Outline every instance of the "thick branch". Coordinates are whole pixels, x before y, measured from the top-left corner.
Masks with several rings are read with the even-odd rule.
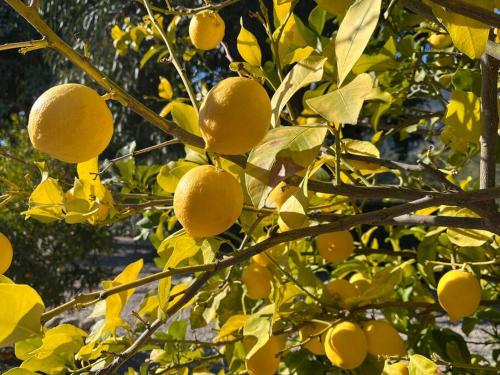
[[[134,355],[165,322],[164,320],[157,319],[140,335],[132,345],[115,358],[111,364],[100,370],[95,374],[100,375],[108,375],[116,373],[117,370]],[[165,317],[170,317],[178,311],[195,296],[199,290],[217,271],[217,269],[210,271],[206,271],[195,280],[176,303],[170,307],[165,312]]]
[[[500,27],[500,15],[481,7],[467,3],[462,0],[430,0],[434,3],[442,6],[448,10],[476,20],[481,22],[487,25],[498,28]]]
[[[497,132],[498,130],[499,120],[497,100],[497,89],[498,75],[500,66],[500,62],[487,54],[484,54],[481,59],[482,75],[482,81],[481,104],[483,116],[483,125],[482,134],[480,140],[481,149],[480,172],[480,185],[481,189],[495,187],[496,155]]]

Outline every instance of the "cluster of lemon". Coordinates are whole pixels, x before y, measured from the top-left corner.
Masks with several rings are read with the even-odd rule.
[[[359,323],[348,321],[344,321],[333,325],[329,323],[316,321],[306,324],[299,329],[299,336],[301,344],[315,355],[326,355],[333,365],[345,369],[354,369],[362,364],[368,354],[376,356],[393,356],[400,357],[406,355],[405,343],[395,328],[384,320],[372,320]],[[460,270],[453,270],[446,273],[439,281],[437,290],[439,303],[453,322],[474,313],[480,304],[481,288],[479,282],[474,274]],[[285,247],[280,245],[254,256],[251,263],[243,270],[242,277],[247,296],[252,299],[268,299],[272,290],[273,275],[269,267],[272,257],[284,252]],[[352,256],[354,249],[354,239],[348,230],[318,235],[315,240],[316,247],[321,257],[330,262],[341,262]],[[250,374],[275,374],[279,365],[279,354],[285,347],[285,336],[272,336],[268,343],[247,360],[247,369]],[[369,285],[371,281],[360,274],[356,274],[350,281],[336,278],[325,285],[325,290],[328,295],[334,298],[339,306],[347,309],[351,307],[353,298],[360,295]],[[408,375],[408,366],[404,361],[387,365],[393,374]]]

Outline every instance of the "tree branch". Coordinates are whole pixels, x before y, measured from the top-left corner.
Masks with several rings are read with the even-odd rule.
[[[444,7],[449,11],[471,18],[483,23],[492,27],[500,28],[500,15],[481,7],[475,5],[469,4],[461,0],[430,0],[434,3]]]
[[[41,40],[36,40],[21,42],[9,43],[0,45],[0,51],[2,51],[14,49],[18,49],[20,54],[25,54],[29,52],[34,50],[46,48],[48,44],[47,40],[43,39],[39,39]]]
[[[209,10],[217,11],[223,8],[239,2],[241,0],[228,0],[218,3],[208,3],[205,5],[195,8],[176,7],[171,9],[164,9],[159,7],[151,6],[152,10],[158,13],[166,15],[181,15],[186,16],[193,15],[202,11]],[[141,0],[133,0],[141,4],[144,2]]]

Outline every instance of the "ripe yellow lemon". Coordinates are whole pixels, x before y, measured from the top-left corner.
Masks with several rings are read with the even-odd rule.
[[[59,160],[70,163],[84,162],[97,156],[107,147],[113,134],[113,120],[112,115],[104,100],[95,90],[80,84],[63,84],[51,88],[43,93],[34,103],[29,116],[28,131],[31,142],[35,148]]]
[[[322,234],[316,237],[316,243],[320,256],[329,262],[341,262],[347,259],[354,251],[354,241],[352,236],[349,231],[341,231]]]
[[[427,39],[430,45],[437,49],[440,49],[448,47],[452,42],[451,37],[447,34],[439,34],[433,33]]]
[[[250,375],[274,375],[279,367],[280,359],[278,353],[285,348],[285,338],[282,336],[271,336],[267,342],[249,358],[245,361],[247,370]]]
[[[403,340],[396,329],[388,323],[382,320],[372,320],[363,324],[363,330],[366,336],[368,347],[368,352],[376,356],[382,355],[391,356],[402,356],[406,354],[405,345]]]
[[[409,371],[407,363],[403,362],[397,362],[393,364],[385,364],[382,375],[409,375]]]
[[[480,304],[481,292],[480,284],[475,275],[465,271],[457,270],[453,270],[446,273],[439,281],[437,290],[439,303],[448,314],[452,322],[456,322],[462,318],[473,314]]]
[[[247,296],[252,299],[263,299],[268,297],[271,292],[272,288],[272,275],[270,271],[265,267],[259,265],[255,263],[252,263],[243,270],[242,275],[242,280],[245,285],[247,289]]]
[[[274,203],[279,210],[287,200],[298,191],[298,186],[289,185],[282,181],[270,192],[269,196],[269,200]]]
[[[243,206],[243,192],[240,184],[232,175],[225,171],[208,165],[196,167],[187,172],[180,180],[175,190],[173,203],[175,215],[188,233],[195,238],[201,238],[215,236],[227,230],[240,216]]]
[[[238,77],[231,77],[220,82],[210,90],[201,107],[199,115],[200,130],[205,141],[207,150],[221,154],[232,155],[245,153],[250,150],[262,140],[268,131],[271,117],[271,106],[269,96],[263,87],[256,81],[248,78]]]
[[[350,305],[350,299],[359,295],[358,289],[352,284],[346,280],[342,279],[337,279],[330,282],[326,285],[326,289],[329,295],[330,295],[337,299],[340,306],[346,308]]]
[[[197,49],[206,50],[210,50],[216,48],[218,44],[222,41],[225,31],[225,23],[218,13],[210,10],[206,10],[197,13],[192,17],[189,26],[189,35],[192,43]]]
[[[311,336],[313,335],[317,335],[321,332],[324,331],[327,326],[326,324],[322,324],[318,322],[312,322],[304,326],[299,329],[299,337],[301,341],[305,341],[306,339],[310,338],[308,342],[302,345],[312,353],[316,355],[325,355],[325,349],[324,344],[326,336],[326,331],[318,336]]]
[[[325,340],[325,352],[328,358],[334,365],[344,369],[353,369],[362,364],[367,355],[367,343],[365,335],[360,327],[354,323],[345,321],[338,324],[328,330]]]
[[[11,243],[7,237],[2,233],[0,233],[0,275],[4,274],[9,268],[12,262],[13,256],[13,249]]]

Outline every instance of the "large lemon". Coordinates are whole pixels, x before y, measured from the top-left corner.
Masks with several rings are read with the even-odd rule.
[[[335,232],[322,234],[316,237],[316,246],[318,249],[320,256],[329,262],[341,262],[347,259],[354,251],[354,241],[352,236],[349,231],[339,231]]]
[[[192,17],[189,26],[189,35],[192,42],[195,47],[202,50],[208,50],[216,48],[218,44],[222,41],[225,31],[225,23],[218,13],[210,10],[199,12]]]
[[[473,314],[480,304],[481,290],[480,284],[475,275],[465,271],[457,270],[453,270],[446,273],[439,281],[437,290],[439,303],[448,314],[452,322],[456,322],[462,318]]]
[[[329,360],[335,365],[343,369],[353,369],[362,364],[367,355],[367,343],[365,335],[360,327],[354,323],[345,321],[338,324],[328,330],[325,340],[325,352]]]
[[[368,347],[368,352],[376,356],[403,356],[406,354],[405,345],[403,340],[396,329],[388,323],[382,320],[372,320],[363,324],[363,329],[367,339]]]
[[[84,162],[97,156],[106,148],[110,141],[113,133],[113,120],[112,115],[104,100],[96,91],[81,84],[63,84],[51,88],[43,93],[34,103],[29,116],[28,131],[31,142],[35,148],[64,162],[73,163]]]
[[[272,274],[267,268],[255,263],[252,263],[242,271],[242,280],[245,285],[247,289],[247,296],[252,299],[263,299],[268,297],[271,292],[272,288]]]
[[[225,171],[208,165],[196,167],[187,172],[180,180],[175,190],[173,203],[175,215],[188,233],[195,238],[201,238],[215,236],[227,230],[237,220],[241,213],[243,205],[243,192],[240,184],[232,175]]]
[[[249,358],[246,361],[246,366],[247,370],[250,375],[274,375],[279,367],[280,359],[278,353],[285,347],[285,340],[283,336],[271,336],[267,342]]]
[[[313,322],[305,325],[299,329],[299,336],[301,341],[309,340],[302,345],[312,353],[316,355],[325,355],[325,349],[324,344],[326,336],[326,332],[325,330],[327,326],[326,323],[324,324],[317,322]]]
[[[11,244],[8,238],[2,233],[0,233],[0,275],[4,274],[9,268],[12,262],[13,256],[13,249]]]
[[[223,80],[211,89],[204,101],[199,114],[199,123],[201,132],[206,144],[206,149],[216,153],[229,155],[246,153],[259,143],[267,133],[271,117],[271,106],[269,97],[266,91],[256,80],[240,77],[233,77]]]

